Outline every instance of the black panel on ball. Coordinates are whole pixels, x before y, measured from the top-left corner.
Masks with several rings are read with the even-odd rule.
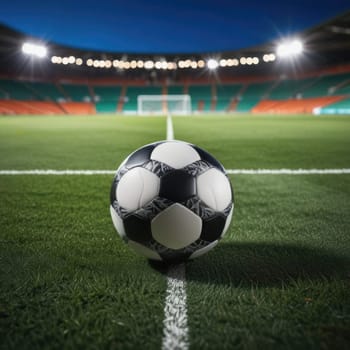
[[[136,166],[140,166],[142,165],[150,160],[151,153],[152,153],[154,149],[159,143],[155,143],[148,145],[141,148],[132,153],[129,158],[125,165],[128,169],[130,169]]]
[[[225,170],[221,163],[209,153],[206,151],[194,145],[191,146],[197,151],[201,158],[201,160],[205,161],[213,166],[224,173],[225,173]]]
[[[113,180],[110,192],[110,204],[112,204],[116,199],[116,191],[117,183],[114,178]]]
[[[206,241],[212,242],[220,238],[221,235],[225,226],[226,220],[226,218],[220,215],[208,220],[203,220],[202,226],[201,239],[202,239]]]
[[[175,250],[169,249],[158,253],[164,261],[169,264],[176,264],[184,262],[184,261],[188,260],[188,259],[192,253],[187,251],[185,249]]]
[[[136,242],[143,244],[147,243],[152,239],[151,226],[151,225],[149,220],[143,220],[137,217],[138,216],[131,215],[124,219],[124,221],[123,221],[126,234],[128,238]]]
[[[175,170],[169,173],[168,173],[161,178],[160,185],[160,191],[159,196],[170,200],[174,202],[182,202],[188,199],[196,194],[196,183],[195,178],[186,172],[182,170]]]

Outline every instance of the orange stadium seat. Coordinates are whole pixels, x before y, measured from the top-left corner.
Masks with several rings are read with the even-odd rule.
[[[7,100],[0,100],[0,114],[43,114],[47,115],[62,114],[66,113],[61,109],[59,105],[53,102],[45,101],[29,101]]]
[[[344,96],[327,96],[325,97],[312,98],[300,99],[278,100],[263,100],[258,103],[252,110],[253,113],[263,113],[286,114],[309,113],[312,113],[315,108],[319,108],[338,101],[342,100]]]
[[[76,115],[85,114],[83,115],[90,114],[96,114],[96,110],[94,104],[90,102],[59,102],[60,105],[67,114],[72,114]]]

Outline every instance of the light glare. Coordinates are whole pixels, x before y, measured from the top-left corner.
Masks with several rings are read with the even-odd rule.
[[[28,42],[25,42],[22,46],[22,52],[28,55],[37,56],[37,57],[42,58],[46,56],[47,54],[47,49],[45,46]]]
[[[303,46],[301,41],[296,39],[292,41],[287,41],[280,44],[277,48],[276,52],[278,56],[282,58],[287,57],[292,57],[301,54],[303,50]]]
[[[217,68],[219,64],[217,60],[213,59],[209,59],[207,62],[207,65],[208,69],[213,70]]]

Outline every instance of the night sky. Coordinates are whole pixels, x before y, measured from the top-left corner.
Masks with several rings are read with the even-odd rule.
[[[47,40],[76,47],[117,52],[159,52],[168,53],[203,52],[231,50],[257,45],[316,25],[350,9],[350,0],[296,0],[292,1],[248,0],[235,1],[225,0],[177,0],[171,1],[163,0],[114,0],[99,0],[72,1],[62,0],[52,1],[32,0],[24,1],[13,0],[1,2],[0,22],[31,35]]]

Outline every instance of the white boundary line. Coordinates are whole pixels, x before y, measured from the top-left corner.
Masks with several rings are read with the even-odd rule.
[[[172,120],[170,113],[168,113],[167,118],[167,122],[166,135],[166,139],[170,141],[173,140],[174,140],[174,130]]]
[[[164,310],[163,331],[162,350],[187,350],[189,346],[188,337],[187,306],[185,271],[185,264],[176,265],[170,266],[167,275],[167,286]],[[174,140],[174,132],[172,120],[170,113],[168,113],[167,120],[167,140]]]
[[[302,175],[325,174],[350,174],[350,168],[336,169],[289,169],[284,168],[280,169],[226,169],[227,174],[258,175]]]
[[[185,264],[170,266],[167,276],[167,289],[164,310],[163,331],[162,350],[187,350],[189,346],[188,333],[187,310],[186,282],[185,277]]]
[[[344,168],[340,169],[226,169],[227,174],[240,175],[311,175],[318,174],[322,175],[343,174],[350,174],[350,168]],[[44,169],[31,169],[29,170],[0,170],[0,175],[56,175],[60,176],[65,175],[114,175],[117,170],[76,170],[68,169],[64,170]]]

